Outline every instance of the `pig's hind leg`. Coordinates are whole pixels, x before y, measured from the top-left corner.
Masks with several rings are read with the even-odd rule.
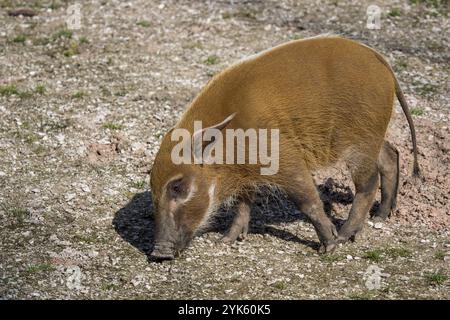
[[[249,226],[251,207],[251,203],[253,202],[252,197],[246,197],[240,201],[237,207],[237,212],[233,220],[232,225],[226,235],[222,238],[222,242],[230,244],[234,243],[238,238],[243,239],[245,238],[248,232]]]
[[[338,242],[345,242],[350,239],[354,240],[358,232],[362,230],[365,222],[368,216],[368,213],[373,203],[378,186],[378,179],[379,173],[377,163],[372,159],[367,158],[361,161],[357,161],[350,164],[350,169],[352,174],[352,178],[355,185],[355,195],[349,215],[347,220],[339,231]]]
[[[396,206],[396,200],[398,191],[399,177],[399,154],[397,149],[388,142],[385,141],[378,157],[378,165],[381,181],[381,203],[377,210],[373,216],[373,221],[380,221],[385,220]]]

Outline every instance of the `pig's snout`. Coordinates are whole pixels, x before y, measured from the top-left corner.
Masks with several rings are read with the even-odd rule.
[[[175,255],[175,251],[174,244],[170,242],[159,242],[157,243],[156,243],[150,256],[153,259],[157,261],[171,260],[174,259]]]

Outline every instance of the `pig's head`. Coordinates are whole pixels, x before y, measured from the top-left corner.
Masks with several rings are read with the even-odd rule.
[[[187,247],[197,231],[207,220],[209,216],[216,206],[215,200],[216,182],[210,171],[200,164],[175,164],[171,157],[173,147],[178,143],[171,140],[172,129],[164,137],[154,162],[151,172],[151,186],[154,208],[155,230],[155,238],[154,247],[151,257],[157,260],[173,259],[177,254]],[[231,116],[215,126],[203,129],[202,131],[212,128],[221,130],[232,120]]]

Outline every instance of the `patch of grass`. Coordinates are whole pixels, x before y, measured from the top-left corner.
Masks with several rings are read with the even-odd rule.
[[[274,283],[273,286],[275,288],[279,290],[283,290],[286,289],[286,285],[285,283],[281,281],[278,281]]]
[[[6,85],[4,86],[0,86],[0,94],[1,96],[5,96],[18,95],[19,93],[19,91],[15,85]]]
[[[144,189],[146,184],[144,180],[140,180],[138,181],[134,181],[130,183],[130,186],[137,189]]]
[[[44,264],[30,265],[26,268],[26,272],[32,274],[42,272],[51,272],[56,270],[56,268],[52,265],[48,263],[42,263]]]
[[[207,57],[208,58],[204,60],[204,64],[209,65],[214,65],[218,63],[219,63],[220,60],[218,56],[216,55],[211,55]]]
[[[437,91],[438,87],[438,86],[435,85],[430,83],[426,83],[428,84],[419,85],[417,88],[418,93],[423,96],[428,96],[433,94]]]
[[[397,17],[401,15],[401,10],[398,8],[393,8],[388,12],[388,16],[393,17]]]
[[[34,92],[35,90],[35,93],[42,95],[44,95],[46,93],[46,89],[45,85],[39,84],[41,85],[38,85],[36,86]]]
[[[322,255],[321,254],[320,259],[322,262],[333,263],[342,260],[343,258],[342,256],[335,254],[325,254],[327,255]]]
[[[406,70],[408,65],[406,61],[405,60],[402,60],[398,61],[395,65],[396,72],[397,71],[401,71]]]
[[[397,247],[398,248],[387,248],[385,251],[388,256],[395,258],[401,257],[405,258],[410,257],[412,256],[412,252],[408,249],[404,248],[401,248]]]
[[[27,39],[26,35],[19,35],[15,37],[14,37],[12,41],[15,43],[23,43],[21,44],[25,43],[25,42]]]
[[[424,110],[421,108],[415,107],[410,109],[411,115],[416,116],[422,116],[424,114]]]
[[[28,91],[22,91],[18,89],[15,85],[7,85],[3,86],[0,86],[0,96],[5,96],[9,97],[10,96],[15,95],[21,98],[22,99],[31,98],[33,95],[33,93]]]
[[[78,91],[74,93],[71,96],[72,99],[81,99],[85,97],[86,95],[87,97],[87,93],[83,91]]]
[[[445,253],[442,251],[438,251],[437,253],[436,251],[435,257],[434,255],[435,259],[439,260],[444,261],[445,257]]]
[[[411,3],[415,5],[419,5],[422,4],[431,7],[438,8],[442,6],[446,3],[447,3],[447,0],[410,0]]]
[[[129,91],[123,88],[115,92],[114,93],[115,96],[123,97],[127,95],[128,92]]]
[[[0,204],[0,207],[6,214],[8,216],[11,218],[15,219],[18,224],[22,225],[27,217],[29,217],[30,214],[28,210],[24,208],[18,206],[5,204]]]
[[[19,91],[18,96],[22,99],[28,99],[32,97],[33,95],[33,93],[28,91]]]
[[[430,285],[435,286],[444,284],[447,280],[448,278],[443,272],[439,271],[438,272],[432,273],[426,273],[424,276],[429,286]]]
[[[62,7],[62,5],[61,1],[56,0],[52,0],[52,1],[48,7],[49,8],[53,10],[56,10]]]
[[[289,38],[292,40],[299,40],[304,38],[303,36],[296,34],[293,35]]]
[[[91,234],[76,234],[73,238],[73,240],[87,244],[100,243],[105,243],[109,240],[97,236],[97,234],[93,233]]]
[[[374,250],[367,251],[363,256],[363,258],[377,263],[382,261],[383,259],[382,254],[382,250],[378,249],[374,249]]]
[[[115,130],[120,130],[124,127],[122,125],[113,123],[111,122],[107,122],[102,125],[102,128],[106,129]]]
[[[54,40],[63,38],[67,39],[71,39],[73,35],[73,32],[70,30],[66,29],[62,29],[53,34],[53,38]]]
[[[89,40],[86,38],[88,37],[82,36],[79,38],[79,44],[89,44]]]
[[[32,144],[38,141],[38,137],[36,135],[32,134],[29,134],[24,137],[24,142],[28,144]]]
[[[40,125],[40,130],[46,132],[58,132],[63,130],[69,127],[70,123],[70,120],[66,119],[59,119],[61,120],[55,119],[50,119],[46,121],[43,121]]]
[[[102,284],[102,287],[101,287],[103,291],[113,291],[119,289],[120,286],[118,284],[112,283],[106,283]]]
[[[149,21],[143,20],[139,21],[136,24],[139,26],[146,28],[150,27],[150,25],[151,25]]]
[[[63,55],[67,57],[71,57],[80,53],[80,49],[79,48],[78,43],[74,42],[73,41],[67,49],[63,51]]]

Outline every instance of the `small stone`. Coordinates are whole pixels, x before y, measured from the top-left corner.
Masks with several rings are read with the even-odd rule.
[[[378,222],[374,224],[374,228],[377,229],[382,229],[383,227],[383,223],[379,222]]]
[[[55,136],[55,137],[59,144],[63,144],[65,139],[65,135],[61,133]]]
[[[346,256],[347,260],[351,261],[349,260],[353,260],[353,256],[349,255]]]
[[[72,193],[68,193],[70,194],[66,194],[65,198],[67,202],[71,201],[72,200],[76,197],[76,194]]]
[[[30,231],[26,231],[21,234],[25,237],[29,237],[31,234],[31,232]]]
[[[82,191],[87,192],[85,193],[90,193],[91,191],[90,187],[87,185],[84,184],[82,185],[81,186]]]

